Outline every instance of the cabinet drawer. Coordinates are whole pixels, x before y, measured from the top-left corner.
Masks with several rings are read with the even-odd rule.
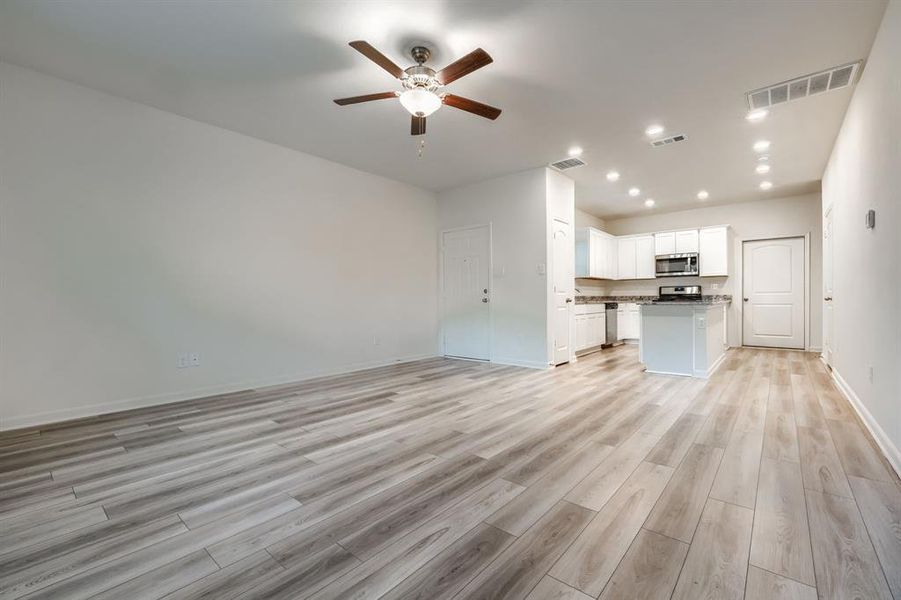
[[[576,315],[583,315],[592,314],[605,313],[605,303],[600,303],[598,304],[578,304],[575,306],[574,313]]]

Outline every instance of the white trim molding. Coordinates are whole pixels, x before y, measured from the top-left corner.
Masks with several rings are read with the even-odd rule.
[[[901,453],[881,427],[854,391],[835,369],[831,369],[831,374],[838,388],[849,402],[879,447],[898,476],[901,477]]]
[[[349,364],[338,368],[324,370],[320,372],[295,374],[265,379],[230,383],[177,392],[148,396],[136,397],[61,410],[43,412],[5,418],[0,423],[0,431],[5,432],[11,430],[37,426],[143,408],[192,400],[197,400],[212,396],[293,383],[324,377],[342,375],[364,370],[440,357],[436,354],[422,354]]]

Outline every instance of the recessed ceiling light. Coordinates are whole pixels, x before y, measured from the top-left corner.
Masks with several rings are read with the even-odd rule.
[[[753,148],[756,152],[763,152],[769,149],[770,145],[770,141],[766,140],[760,140],[754,143]]]
[[[650,208],[654,207],[655,203],[655,199],[649,198],[644,201],[644,203],[645,207]]]
[[[620,178],[620,174],[616,171],[611,171],[606,174],[606,179],[611,182],[615,182],[616,181]]]
[[[764,109],[758,109],[752,111],[747,114],[745,118],[750,122],[758,122],[764,119],[768,114],[768,110]]]
[[[647,127],[645,131],[646,135],[653,137],[658,135],[664,132],[664,127],[658,124],[654,124]]]
[[[756,173],[761,174],[765,174],[769,172],[770,170],[770,166],[769,164],[761,163],[763,164],[758,164],[756,168]]]
[[[639,188],[635,187],[633,187],[628,190],[628,194],[633,197],[639,196],[641,192]]]
[[[773,184],[769,181],[763,181],[759,184],[759,188],[762,190],[768,190],[772,188]]]
[[[701,200],[705,200],[709,198],[709,194],[706,190],[702,190],[697,193],[697,198]]]
[[[580,156],[583,152],[583,148],[576,146],[569,148],[568,153],[570,157],[576,157]]]

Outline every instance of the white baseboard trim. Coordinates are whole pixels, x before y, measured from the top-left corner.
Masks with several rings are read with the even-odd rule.
[[[495,357],[497,358],[492,358],[490,362],[494,364],[523,367],[537,369],[548,369],[552,366],[545,362],[535,361],[525,361],[517,359],[513,359],[502,357]]]
[[[831,371],[832,377],[839,389],[854,409],[898,476],[901,477],[901,453],[850,386],[833,367]]]
[[[727,355],[727,351],[724,351],[716,361],[705,371],[695,371],[695,377],[705,379],[709,379],[715,372],[724,362]]]
[[[0,431],[8,431],[117,412],[190,400],[221,394],[298,382],[323,377],[346,374],[362,370],[439,357],[434,353],[400,357],[384,360],[357,363],[313,373],[294,374],[270,378],[230,383],[150,396],[138,397],[65,409],[4,418],[0,422]]]

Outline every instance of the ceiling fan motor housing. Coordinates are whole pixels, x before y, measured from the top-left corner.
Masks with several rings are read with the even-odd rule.
[[[422,65],[412,66],[404,70],[405,76],[402,81],[403,86],[407,89],[413,89],[418,88],[427,90],[432,92],[436,92],[440,86],[436,76],[436,72],[432,69]]]

